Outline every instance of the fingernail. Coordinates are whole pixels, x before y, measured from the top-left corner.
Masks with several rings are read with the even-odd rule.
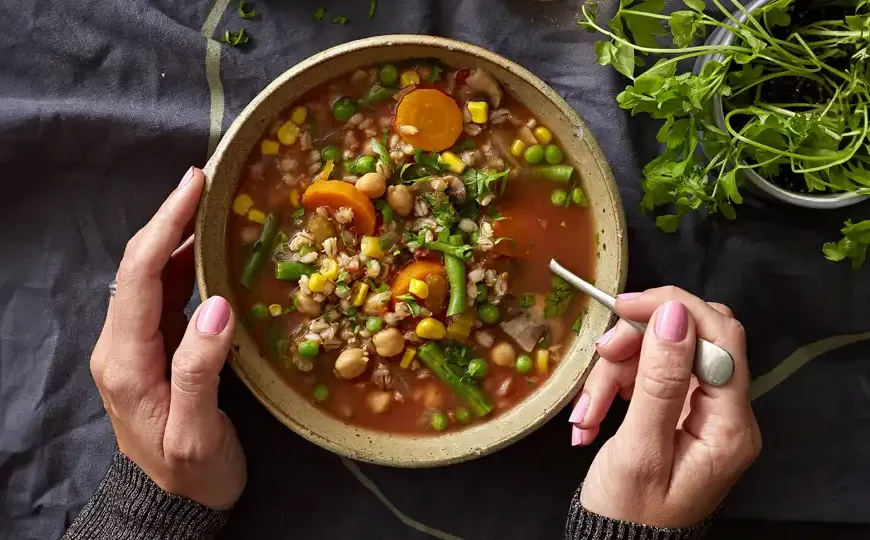
[[[596,346],[606,345],[610,340],[615,332],[615,326],[598,338],[598,339],[595,343]]]
[[[191,166],[187,171],[181,180],[179,184],[177,189],[181,189],[189,183],[192,178],[194,174],[194,167]]]
[[[590,397],[587,393],[583,393],[574,408],[569,418],[569,422],[573,424],[579,424],[584,420],[590,403]]]
[[[655,331],[658,337],[664,340],[675,342],[681,341],[686,337],[688,326],[688,313],[686,307],[681,303],[677,301],[668,301],[658,310],[656,318]]]
[[[640,296],[644,293],[640,292],[629,292],[627,293],[623,293],[618,295],[617,298],[623,300],[630,300]]]
[[[212,335],[219,334],[228,324],[231,313],[231,309],[229,303],[223,298],[219,296],[215,296],[208,299],[203,306],[200,313],[196,324],[197,330],[203,333]]]
[[[572,426],[572,438],[571,442],[572,446],[577,446],[583,444],[584,434],[584,430],[576,426]]]

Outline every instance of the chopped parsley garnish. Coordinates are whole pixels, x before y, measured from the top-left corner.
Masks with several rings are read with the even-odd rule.
[[[498,194],[503,194],[507,184],[507,179],[510,169],[500,172],[491,172],[491,171],[469,168],[460,176],[466,187],[469,196],[482,204],[484,202]]]
[[[304,212],[305,212],[304,208],[300,208],[296,210],[291,214],[291,215],[293,219],[300,219],[304,216]]]
[[[569,283],[560,277],[554,276],[551,282],[552,291],[546,298],[544,310],[544,315],[549,318],[557,317],[563,314],[567,309],[573,296],[574,289]]]
[[[429,192],[422,195],[422,199],[430,208],[434,218],[437,223],[446,229],[450,228],[454,225],[459,222],[460,218],[454,207],[451,203],[449,198],[445,193],[433,192]]]
[[[337,17],[333,17],[331,22],[334,24],[346,25],[348,20],[349,19],[345,16],[335,16]]]
[[[248,33],[247,35],[245,28],[241,28],[236,32],[231,32],[227,29],[220,41],[228,44],[234,47],[246,44],[250,41],[251,37]]]
[[[252,19],[256,14],[256,10],[254,9],[247,11],[245,9],[246,0],[239,0],[239,5],[238,3],[237,11],[240,17],[244,19]]]
[[[393,163],[385,144],[372,137],[371,142],[372,149],[378,154],[379,162],[387,171],[392,172],[394,168]]]
[[[414,162],[403,165],[399,175],[401,180],[407,183],[411,183],[426,180],[431,176],[436,176],[441,174],[443,170],[439,161],[439,155],[437,152],[427,153],[417,149],[415,152]]]
[[[394,221],[393,216],[393,209],[384,199],[380,199],[380,198],[374,201],[374,205],[380,213],[383,221],[384,225],[390,225]]]
[[[396,296],[396,299],[404,302],[408,305],[410,312],[413,317],[418,317],[420,313],[421,308],[417,301],[413,296],[409,294],[404,295]]]
[[[465,151],[472,150],[476,149],[476,144],[474,140],[470,138],[466,138],[460,143],[451,148],[451,151],[455,153],[460,153]]]
[[[382,282],[382,283],[375,285],[374,281],[372,284],[372,288],[374,292],[379,293],[386,292],[389,288],[387,284]]]
[[[351,306],[346,310],[346,314],[348,318],[352,325],[359,326],[359,321],[358,312],[356,308]]]
[[[578,315],[573,324],[571,330],[575,333],[579,334],[580,331],[582,327],[583,318],[585,314],[585,312]]]
[[[377,6],[377,0],[370,0],[370,4],[368,14],[368,19],[371,19],[370,20],[374,17]]]
[[[535,301],[534,295],[530,294],[526,294],[519,297],[519,307],[525,309],[534,305]]]
[[[341,282],[345,282],[345,283],[350,280],[350,275],[347,271],[342,271],[338,276],[338,281]]]
[[[326,9],[321,7],[316,9],[313,16],[316,21],[320,21],[324,18],[326,13]]]
[[[443,68],[439,65],[435,64],[432,68],[429,75],[425,78],[427,83],[433,83],[437,82],[440,78],[443,71]]]
[[[338,281],[336,284],[336,289],[335,287],[336,292],[340,295],[344,295],[350,292],[350,287],[343,281]]]

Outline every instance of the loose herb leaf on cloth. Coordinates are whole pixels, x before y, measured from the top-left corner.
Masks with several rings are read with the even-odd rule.
[[[861,267],[865,261],[870,240],[870,219],[853,224],[851,220],[848,220],[841,231],[844,237],[836,242],[830,242],[823,245],[823,252],[826,258],[832,261],[841,261],[847,258],[851,259],[852,267],[857,269]]]
[[[315,21],[322,21],[325,16],[326,12],[325,8],[320,7],[316,9],[313,16]]]
[[[240,17],[244,19],[252,19],[256,14],[256,10],[254,9],[247,11],[245,9],[246,0],[239,0],[239,3],[237,7],[237,11]]]
[[[236,32],[231,32],[226,30],[220,41],[228,44],[234,47],[246,44],[250,41],[251,37],[248,33],[247,35],[245,28],[241,28]]]
[[[377,0],[370,0],[370,2],[368,14],[368,18],[369,20],[373,19],[374,16],[377,8]]]

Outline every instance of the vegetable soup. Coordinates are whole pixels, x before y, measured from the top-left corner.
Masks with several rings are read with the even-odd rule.
[[[240,317],[256,337],[265,355],[285,373],[287,381],[318,405],[350,423],[383,431],[420,434],[459,429],[499,415],[532,394],[557,366],[580,323],[583,304],[566,282],[551,276],[546,263],[555,256],[587,279],[593,276],[595,253],[591,217],[577,171],[568,163],[553,133],[506,93],[492,75],[480,69],[454,69],[429,59],[371,67],[339,77],[297,101],[267,132],[249,157],[229,216],[227,240]]]

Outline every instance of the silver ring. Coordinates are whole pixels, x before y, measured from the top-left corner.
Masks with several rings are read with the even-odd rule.
[[[117,287],[117,280],[113,280],[108,284],[108,288],[110,296],[113,297],[115,296]]]

